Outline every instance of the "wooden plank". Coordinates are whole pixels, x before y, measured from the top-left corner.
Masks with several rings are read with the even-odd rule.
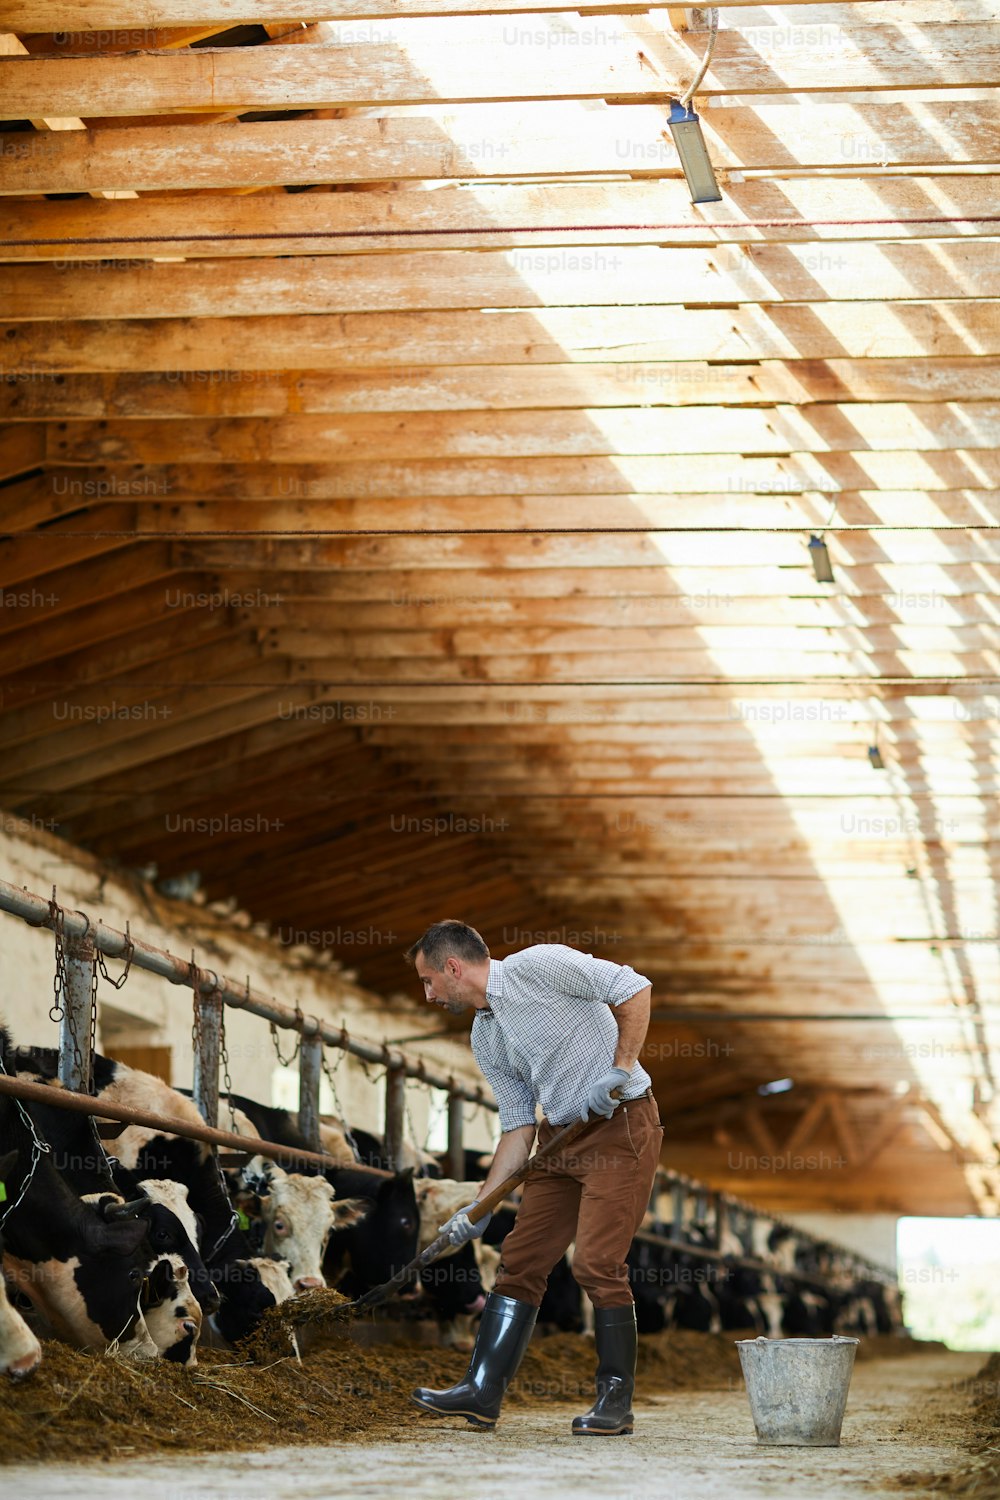
[[[259,665],[247,641],[236,639],[207,651],[195,648],[207,667],[193,681],[184,679],[194,662],[178,656],[159,664],[154,681],[111,680],[51,695],[49,699],[6,712],[0,722],[0,741],[4,748],[4,773],[8,778],[55,766],[97,746],[103,730],[108,742],[142,735],[159,725],[170,725],[179,717],[196,715],[253,696]],[[209,674],[213,666],[224,680],[213,683]],[[26,758],[30,745],[35,761]]]
[[[0,133],[1,195],[70,191],[228,189],[310,184],[614,174],[628,204],[636,186],[620,177],[676,178],[680,167],[661,105],[564,104],[557,101],[519,106],[463,105],[419,114],[207,124],[185,132],[183,151],[178,151],[177,125],[120,126],[81,132]],[[886,217],[890,206],[917,211],[906,179],[870,175],[889,167],[921,168],[967,164],[994,165],[1000,158],[1000,125],[991,102],[959,98],[945,101],[827,103],[814,98],[806,111],[768,104],[704,109],[703,124],[712,158],[720,168],[776,172],[814,167],[832,168],[858,179],[851,192],[869,207],[846,217]],[[805,204],[848,189],[785,177],[780,185],[729,181],[723,205],[702,207],[703,219],[722,221],[757,204],[753,217],[790,217],[788,194]],[[333,214],[352,215],[352,205],[311,197],[298,200],[303,227],[323,227]],[[972,186],[955,175],[924,208],[924,213],[958,212]],[[38,216],[88,223],[87,205],[39,205],[24,210]],[[186,206],[212,223],[221,208],[210,203]],[[368,209],[378,226],[385,205],[368,200]],[[14,237],[5,215],[3,238]],[[813,210],[811,217],[845,216]],[[145,205],[157,217],[169,210]],[[885,235],[906,232],[886,224]],[[290,210],[276,197],[275,212]]]
[[[69,567],[131,546],[134,542],[134,515],[127,509],[118,509],[110,517],[103,507],[96,507],[82,516],[55,523],[43,533],[27,533],[0,542],[0,581],[8,588],[44,577],[53,567]],[[109,525],[117,528],[117,534],[110,535],[106,532]]]
[[[147,27],[190,27],[210,23],[212,29],[259,22],[259,8],[246,0],[145,0],[140,8],[121,0],[10,0],[4,0],[0,12],[0,28],[18,32],[87,32],[95,28],[134,35],[138,16]],[[782,6],[808,4],[822,19],[853,25],[885,24],[898,21],[925,22],[999,20],[1000,12],[995,0],[902,0],[817,6],[814,0],[782,0]],[[311,19],[334,23],[364,18],[393,19],[402,16],[488,14],[529,9],[524,0],[336,0],[335,4],[308,6]],[[613,0],[538,0],[529,7],[533,12],[595,9],[605,13],[634,10],[634,4]],[[302,7],[298,0],[272,0],[266,14],[275,21],[300,22]],[[727,24],[738,24],[743,7],[760,8],[760,0],[722,0],[722,15],[733,14]]]
[[[758,653],[735,654],[735,661],[714,652],[710,658],[660,651],[623,666],[621,656],[613,652],[565,654],[557,658],[492,654],[489,658],[427,656],[386,658],[326,655],[292,662],[294,679],[305,682],[451,684],[493,683],[505,686],[536,683],[540,678],[557,685],[612,682],[653,683],[739,682],[743,679],[780,684],[790,682],[821,684],[827,680],[867,683],[889,675],[904,680],[932,682],[995,677],[1000,661],[995,650],[967,657],[944,653],[871,652],[859,663],[856,652],[813,654],[806,658],[797,652],[772,653],[766,668],[760,668]],[[763,771],[751,790],[767,793],[776,787],[772,769]],[[633,790],[642,794],[663,790],[663,781],[638,779]],[[559,777],[540,789],[555,793],[566,783]],[[577,793],[597,789],[596,784],[575,781]],[[871,771],[866,763],[859,766],[866,783]],[[282,658],[280,634],[275,645]],[[808,788],[815,791],[825,780]]]
[[[249,441],[241,444],[221,434],[212,452],[201,453],[202,461],[230,464],[243,471],[265,466],[251,481],[258,493],[282,502],[350,497],[372,499],[398,497],[535,494],[695,494],[780,495],[822,492],[829,497],[864,486],[948,491],[978,481],[989,492],[1000,486],[1000,456],[993,449],[944,450],[929,456],[914,450],[856,451],[820,454],[800,452],[765,458],[718,455],[596,455],[588,457],[460,458],[417,458],[414,441],[397,443],[398,460],[383,463],[352,459],[326,464],[294,464],[285,451],[254,453]],[[164,495],[189,492],[192,481],[176,482],[177,467],[156,462],[175,448],[172,422],[159,442],[126,432],[115,438],[113,451],[120,457],[120,486],[142,471],[142,464],[128,465],[128,455],[149,460],[151,476],[168,476]],[[115,472],[114,464],[83,471],[97,498],[107,496],[102,487]],[[218,476],[215,491],[238,499],[239,474],[232,472]],[[833,520],[833,500],[828,501],[827,516]]]
[[[157,370],[178,375],[191,371],[382,368],[473,363],[606,363],[691,360],[963,357],[1000,354],[1000,308],[990,301],[907,303],[905,319],[889,306],[827,303],[819,318],[811,307],[773,303],[766,308],[693,309],[669,307],[541,309],[495,316],[476,311],[324,316],[137,320],[0,325],[1,374],[28,377],[65,372]]]
[[[394,257],[375,256],[154,264],[112,262],[66,266],[0,265],[0,295],[11,323],[40,320],[222,317],[471,308],[645,305],[864,302],[982,299],[1000,296],[1000,256],[992,239],[956,242],[945,256],[931,255],[920,245],[901,241],[888,256],[877,245],[846,242],[822,246],[781,245],[719,246],[711,250],[632,246],[496,251],[415,252],[407,256],[403,275]]]
[[[126,722],[98,722],[73,729],[63,736],[65,759],[59,764],[38,764],[39,747],[35,744],[4,757],[1,792],[10,802],[18,802],[28,784],[33,796],[42,797],[80,784],[89,776],[110,774],[144,764],[148,760],[174,753],[182,755],[192,748],[222,738],[237,728],[273,719],[276,708],[272,694],[254,694],[250,688],[188,690],[183,699],[187,712],[162,699],[146,699],[130,705],[145,714],[144,703],[150,703],[149,718]],[[156,713],[164,707],[171,711],[157,727]],[[290,691],[287,702],[295,701]]]
[[[674,34],[666,16],[604,24],[566,17],[527,17],[516,25],[500,17],[399,20],[380,30],[378,42],[342,42],[281,48],[226,48],[89,58],[0,58],[0,89],[9,117],[31,119],[43,113],[103,117],[205,110],[231,111],[542,98],[638,98],[675,94],[694,73],[705,41],[699,33]],[[771,29],[771,36],[721,31],[711,67],[699,89],[701,95],[884,90],[888,88],[990,87],[997,79],[997,35],[991,24],[932,25],[841,29],[828,34]]]
[[[827,493],[783,496],[700,494],[696,505],[685,495],[585,495],[428,497],[411,500],[395,497],[330,502],[262,501],[256,494],[228,503],[210,499],[217,476],[227,489],[233,487],[233,477],[208,468],[201,496],[193,483],[187,492],[173,491],[169,504],[140,505],[137,527],[142,535],[183,536],[211,534],[252,535],[447,532],[573,532],[764,529],[799,533],[827,526],[832,503]],[[941,494],[871,491],[837,498],[836,529],[883,527],[907,530],[917,526],[946,531],[1000,524],[1000,491],[945,492]],[[36,513],[44,509],[45,480],[30,484]],[[271,489],[279,494],[286,477],[280,474],[271,481]]]
[[[597,595],[541,598],[488,589],[483,580],[479,596],[460,581],[448,588],[437,573],[438,593],[418,586],[412,591],[394,586],[384,574],[381,589],[374,575],[369,575],[371,598],[343,602],[324,590],[324,579],[313,574],[298,575],[269,571],[267,598],[280,597],[276,610],[317,629],[398,630],[452,628],[467,621],[469,605],[476,604],[476,620],[485,628],[552,628],[608,624],[668,629],[679,626],[761,628],[783,625],[806,629],[831,629],[853,625],[874,640],[890,638],[879,634],[926,625],[958,632],[993,620],[992,597],[987,593],[944,596],[936,594],[808,597],[739,598],[718,587],[703,596],[620,595],[611,603]],[[236,572],[227,575],[230,589],[251,599],[261,586],[260,574]],[[249,623],[252,605],[239,617]],[[531,734],[532,726],[524,725],[517,732]]]
[[[467,547],[464,568],[455,569],[456,545],[448,556],[424,554],[423,565],[404,566],[399,548],[404,538],[377,538],[369,542],[297,541],[195,541],[172,543],[169,557],[178,570],[191,568],[245,574],[248,569],[268,569],[263,580],[268,587],[281,588],[271,569],[299,574],[289,591],[303,595],[309,588],[308,574],[325,573],[335,565],[343,570],[335,581],[319,578],[313,586],[342,600],[420,596],[433,598],[495,596],[501,551],[495,546],[487,564],[476,567]],[[563,592],[615,599],[631,596],[668,595],[711,600],[721,593],[734,598],[787,594],[788,576],[779,569],[756,568],[747,576],[729,568],[723,590],[713,569],[667,569],[663,565],[616,568],[613,579],[601,576],[590,550],[590,566],[556,567],[550,555],[544,566],[536,566],[523,554],[545,550],[532,539],[502,538],[503,588],[513,597],[551,598]],[[838,592],[845,596],[923,596],[932,603],[959,594],[990,590],[1000,578],[1000,570],[993,562],[963,565],[915,564],[843,569]],[[797,596],[823,597],[827,586],[811,583],[811,569],[806,561],[794,582]],[[358,571],[343,567],[348,555]],[[414,558],[418,544],[410,543],[409,557]],[[455,544],[467,544],[475,539],[455,538]]]
[[[815,241],[930,239],[995,235],[1000,213],[1000,176],[937,176],[755,180],[730,184],[724,204],[693,206],[683,181],[448,187],[389,193],[352,192],[270,195],[264,230],[258,201],[207,196],[185,201],[183,224],[179,226],[176,198],[160,195],[152,200],[23,202],[0,204],[0,258],[11,261],[80,261],[178,256],[202,258],[395,253],[408,256],[419,250],[493,249],[510,246],[602,244],[711,245],[717,242],[812,242],[812,269],[824,269]],[[0,158],[17,147],[17,137],[0,138]],[[93,132],[98,144],[106,132]]]
[[[127,549],[112,548],[98,556],[89,558],[86,569],[65,560],[69,542],[62,543],[58,551],[51,548],[46,558],[44,539],[35,538],[36,551],[27,558],[31,565],[40,567],[26,599],[16,607],[0,609],[0,637],[10,631],[42,624],[60,614],[87,607],[136,587],[157,587],[175,571],[168,546],[162,543],[148,542]],[[11,588],[6,574],[0,582],[0,587]]]
[[[361,459],[376,450],[384,463],[404,459],[638,456],[865,453],[860,470],[880,452],[1000,449],[1000,402],[958,402],[909,406],[904,403],[809,404],[737,409],[710,406],[648,410],[632,406],[565,411],[407,413],[388,421],[382,414],[297,415],[275,418],[191,418],[185,423],[183,440],[187,462],[325,463]],[[57,464],[155,462],[177,443],[177,427],[170,419],[103,420],[99,424],[67,420],[24,432],[44,434],[46,459]],[[699,464],[684,457],[675,489],[685,491]],[[731,473],[714,488],[741,489],[738,474]]]
[[[1000,367],[994,361],[974,357],[952,360],[875,360],[785,361],[716,365],[701,361],[564,366],[463,365],[365,373],[286,370],[229,373],[224,371],[6,377],[0,381],[0,417],[4,422],[104,418],[280,417],[292,414],[491,410],[642,406],[754,405],[824,401],[844,403],[871,401],[942,402],[1000,400]]]
[[[718,660],[734,661],[758,651],[766,661],[778,663],[785,657],[864,652],[874,658],[883,653],[898,652],[901,660],[917,660],[921,651],[929,653],[977,654],[1000,648],[1000,626],[967,627],[964,634],[934,626],[883,628],[881,632],[846,627],[841,638],[830,630],[773,626],[750,629],[738,626],[649,628],[615,626],[567,629],[541,627],[503,630],[457,626],[445,642],[441,632],[402,630],[376,632],[324,630],[322,622],[311,622],[281,606],[257,614],[259,637],[272,649],[303,659],[356,653],[360,657],[430,657],[446,647],[458,656],[568,655],[597,652],[645,657],[649,653],[666,653],[680,660],[696,654],[702,664],[708,651]]]
[[[34,468],[44,460],[44,434],[37,429],[20,426],[4,426],[0,431],[0,481],[9,479]]]
[[[294,655],[300,662],[349,655],[353,648],[359,658],[430,659],[445,648],[455,656],[510,659],[528,656],[640,655],[654,660],[669,656],[684,672],[696,674],[707,660],[730,667],[736,677],[748,675],[755,651],[768,661],[767,675],[799,674],[793,666],[798,655],[804,669],[823,671],[825,662],[837,660],[846,675],[848,659],[863,656],[872,664],[895,657],[902,667],[918,665],[921,651],[926,653],[928,674],[945,657],[978,659],[981,664],[998,648],[997,638],[945,639],[930,626],[914,637],[896,636],[881,644],[849,629],[841,637],[829,631],[802,632],[780,628],[742,633],[750,638],[742,645],[740,627],[717,627],[710,641],[701,641],[702,631],[609,628],[604,630],[467,631],[457,627],[444,642],[441,633],[408,631],[328,633],[290,622],[277,610],[257,619],[256,635],[270,651]]]
[[[69,613],[58,612],[56,598],[42,619],[38,617],[18,628],[16,619],[6,621],[7,629],[0,636],[0,674],[13,674],[30,658],[35,674],[43,664],[77,651],[88,650],[104,641],[185,615],[199,608],[195,601],[200,594],[210,598],[212,591],[198,574],[172,580],[170,589],[147,585]],[[190,596],[191,604],[182,602]],[[178,602],[168,603],[171,596]]]

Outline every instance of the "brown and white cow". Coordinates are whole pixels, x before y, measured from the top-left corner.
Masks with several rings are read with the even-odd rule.
[[[326,1286],[322,1268],[324,1255],[330,1236],[335,1230],[348,1227],[364,1218],[369,1204],[359,1199],[338,1200],[334,1189],[324,1177],[285,1171],[269,1160],[259,1156],[253,1158],[242,1170],[241,1176],[246,1186],[236,1197],[236,1204],[246,1212],[260,1217],[263,1225],[263,1249],[266,1254],[288,1261],[290,1278],[296,1294]]]

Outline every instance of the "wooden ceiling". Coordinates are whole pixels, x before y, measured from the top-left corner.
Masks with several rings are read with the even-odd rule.
[[[708,12],[587,0],[334,0],[324,7],[205,0],[0,0],[0,674],[0,803],[124,864],[197,877],[211,900],[232,899],[289,944],[306,934],[383,994],[409,986],[399,951],[433,918],[463,915],[502,953],[551,936],[632,964],[652,977],[659,1008],[648,1052],[677,1165],[774,1205],[990,1213],[997,1207],[997,761],[1000,712],[1000,165],[998,0],[862,0],[848,4],[722,5],[718,45],[696,97],[724,200],[692,207],[664,117],[706,52]],[[827,543],[835,582],[815,581],[809,535]]]

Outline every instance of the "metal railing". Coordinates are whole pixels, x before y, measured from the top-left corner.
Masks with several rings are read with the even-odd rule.
[[[62,987],[58,1075],[65,1088],[56,1092],[0,1076],[0,1093],[61,1106],[105,1119],[145,1125],[239,1151],[320,1166],[338,1165],[321,1151],[320,1093],[324,1045],[386,1068],[385,1121],[386,1154],[391,1166],[399,1164],[404,1131],[406,1079],[414,1079],[448,1093],[447,1171],[452,1178],[464,1179],[463,1103],[468,1101],[495,1113],[497,1106],[480,1086],[468,1087],[387,1045],[368,1042],[252,989],[248,979],[241,986],[213,970],[183,959],[57,903],[54,890],[50,901],[0,880],[0,908],[32,925],[54,931],[65,958],[57,967],[57,1004]],[[91,1013],[94,1003],[94,969],[98,955],[115,958],[194,992],[198,1015],[194,1031],[194,1097],[205,1126],[94,1100],[85,1093],[91,1069]],[[218,1129],[219,1082],[223,1013],[225,1006],[245,1011],[299,1036],[299,1123],[308,1151]],[[711,1261],[737,1264],[815,1284],[826,1283],[821,1275],[790,1269],[748,1254],[738,1256],[722,1248],[726,1228],[734,1217],[743,1219],[745,1228],[756,1218],[788,1230],[798,1243],[825,1250],[827,1243],[759,1209],[667,1169],[659,1168],[650,1201],[651,1210],[662,1193],[671,1193],[671,1222],[659,1221],[656,1231],[640,1230],[635,1238]],[[857,1278],[895,1284],[888,1272],[850,1251],[832,1245],[842,1266]],[[710,1226],[715,1244],[700,1244],[685,1237],[685,1202],[694,1199],[692,1220]]]
[[[344,1025],[337,1027],[252,989],[248,979],[241,985],[214,970],[179,957],[78,911],[61,907],[54,896],[49,900],[0,880],[0,908],[34,926],[52,929],[64,946],[62,1017],[60,1028],[60,1080],[71,1090],[85,1088],[90,1072],[90,1014],[93,1002],[92,979],[97,955],[115,958],[195,992],[198,1012],[194,1052],[194,1098],[209,1127],[217,1125],[219,1096],[218,1078],[224,1006],[245,1011],[300,1036],[299,1123],[311,1151],[320,1150],[320,1092],[324,1046],[335,1047],[368,1063],[386,1067],[385,1125],[386,1153],[390,1164],[398,1164],[402,1156],[405,1116],[405,1086],[408,1078],[448,1093],[448,1167],[458,1179],[463,1175],[463,1101],[496,1112],[496,1105],[482,1086],[467,1086],[386,1044],[373,1043],[350,1035]]]

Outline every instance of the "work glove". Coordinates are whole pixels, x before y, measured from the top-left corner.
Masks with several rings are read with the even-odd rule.
[[[438,1226],[440,1234],[446,1234],[451,1245],[457,1247],[471,1240],[481,1237],[492,1217],[492,1213],[488,1213],[473,1224],[468,1217],[469,1210],[477,1206],[478,1199],[473,1202],[460,1208],[443,1224]]]
[[[611,1117],[619,1101],[611,1098],[611,1090],[624,1086],[630,1079],[630,1072],[621,1068],[613,1067],[592,1085],[587,1100],[583,1106],[580,1119],[585,1122],[591,1112],[606,1118]]]

